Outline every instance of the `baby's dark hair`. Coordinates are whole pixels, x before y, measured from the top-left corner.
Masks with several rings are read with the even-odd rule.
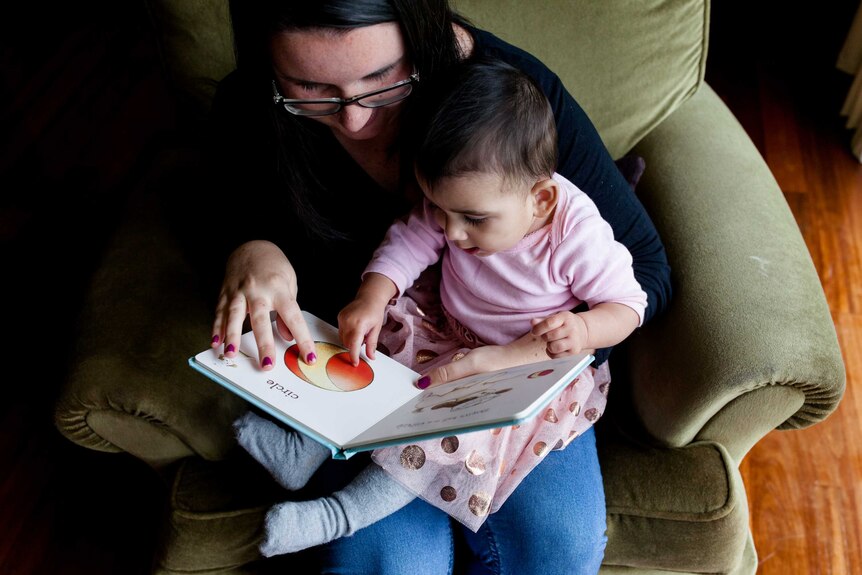
[[[554,173],[557,161],[557,136],[554,115],[544,94],[531,78],[521,71],[500,60],[483,58],[465,60],[439,87],[425,94],[425,123],[418,131],[415,152],[416,175],[431,189],[443,178],[475,173],[496,173],[508,180],[546,178]]]

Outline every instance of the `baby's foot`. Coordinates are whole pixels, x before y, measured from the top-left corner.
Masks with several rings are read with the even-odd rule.
[[[261,554],[266,557],[296,552],[314,546],[324,544],[348,534],[348,522],[338,502],[329,497],[298,502],[287,502],[275,505],[267,512],[264,528],[264,539],[260,546]]]
[[[266,516],[264,528],[264,539],[259,548],[265,557],[293,552],[332,541],[338,538],[349,535],[398,511],[414,499],[414,494],[389,477],[386,471],[372,463],[364,469],[343,489],[328,496],[314,500],[282,503],[272,506]]]
[[[277,483],[288,490],[297,490],[303,487],[318,468],[330,455],[328,448],[298,432],[282,428],[277,424],[256,414],[252,411],[248,411],[232,423],[238,443],[257,461],[267,469]]]

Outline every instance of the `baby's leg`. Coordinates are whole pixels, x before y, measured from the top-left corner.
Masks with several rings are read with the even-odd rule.
[[[287,490],[296,490],[302,488],[317,469],[332,454],[328,448],[301,433],[285,429],[273,422],[248,411],[233,423],[238,443],[257,461],[266,468],[277,482]]]
[[[331,541],[344,536],[351,535],[358,530],[384,518],[402,508],[414,499],[415,495],[389,477],[383,469],[374,464],[369,464],[350,484],[332,495],[309,501],[289,502],[274,505],[266,514],[264,539],[260,547],[261,553],[266,557],[294,552]]]

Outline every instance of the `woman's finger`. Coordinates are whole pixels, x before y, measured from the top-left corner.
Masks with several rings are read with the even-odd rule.
[[[236,294],[229,302],[226,309],[226,316],[224,324],[224,346],[225,344],[224,352],[226,357],[235,357],[239,349],[242,332],[242,328],[247,312],[246,298],[241,294]]]
[[[279,306],[277,310],[279,318],[283,321],[284,326],[288,333],[285,337],[295,340],[299,350],[299,356],[306,364],[312,364],[317,360],[315,344],[305,319],[296,301],[292,300]]]
[[[265,370],[271,370],[274,366],[275,358],[275,351],[274,336],[271,319],[270,311],[272,307],[271,303],[268,299],[260,298],[250,302],[250,306],[249,313],[251,326],[258,349],[258,355],[260,367]]]

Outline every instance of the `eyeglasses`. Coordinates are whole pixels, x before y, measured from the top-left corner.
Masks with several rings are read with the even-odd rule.
[[[413,84],[419,81],[419,73],[414,73],[409,77],[392,85],[357,95],[346,99],[338,98],[304,99],[292,99],[284,98],[279,92],[275,80],[272,81],[273,101],[275,105],[281,104],[289,113],[300,116],[322,116],[336,114],[345,106],[356,104],[365,108],[377,108],[393,104],[406,98],[413,92]]]

